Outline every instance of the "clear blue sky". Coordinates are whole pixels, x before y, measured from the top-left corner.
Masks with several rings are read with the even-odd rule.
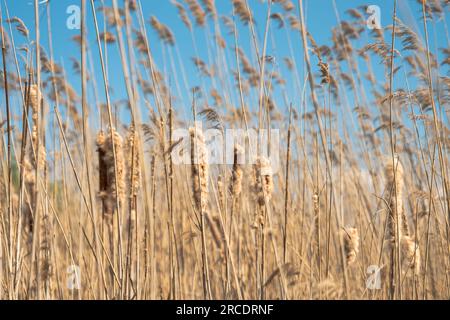
[[[149,17],[154,15],[163,23],[169,26],[175,35],[176,43],[185,72],[189,88],[202,84],[202,80],[192,63],[190,59],[196,55],[189,32],[177,16],[177,9],[167,0],[141,0],[151,47],[160,70],[164,70],[164,64],[169,69],[168,56],[163,50],[160,42],[148,23]],[[54,55],[56,61],[65,65],[71,84],[79,91],[79,76],[74,74],[71,67],[71,57],[80,59],[79,46],[70,39],[80,31],[66,29],[67,7],[72,4],[79,5],[81,1],[71,0],[49,0],[50,5]],[[319,45],[330,44],[331,28],[337,26],[337,19],[332,0],[305,0],[305,11],[308,29]],[[393,1],[383,0],[335,0],[337,11],[341,20],[348,20],[348,15],[344,12],[349,9],[371,4],[378,5],[381,10],[381,26],[391,25]],[[23,20],[30,30],[30,37],[34,40],[34,0],[1,0],[3,19],[6,19],[5,1],[8,7],[10,17],[17,16]],[[109,72],[111,84],[114,89],[113,100],[119,100],[125,97],[125,90],[118,52],[116,45],[110,45],[109,50]],[[414,0],[398,0],[398,17],[421,35],[423,26],[420,17],[420,5]],[[270,41],[267,54],[282,58],[287,55],[289,51],[284,31],[278,30],[275,21],[272,25],[274,43]],[[92,49],[94,59],[96,79],[99,86],[100,98],[104,100],[101,88],[101,71],[98,63],[95,33],[90,5],[90,0],[87,0],[89,45]],[[257,32],[261,42],[261,38],[264,31],[264,22],[267,8],[267,4],[260,0],[248,0],[257,21]],[[437,25],[439,32],[430,35],[430,42],[431,48],[448,46],[444,31],[443,21],[438,21]],[[203,29],[195,27],[195,36],[198,46],[199,56],[207,62],[208,54],[206,47],[207,39]],[[40,11],[42,30],[42,39],[43,47],[48,51],[47,17],[46,4],[42,4]],[[303,75],[301,60],[303,50],[298,36],[291,34],[292,45],[298,59],[299,74]],[[248,28],[239,23],[240,46],[249,51],[251,44]],[[225,0],[215,0],[219,14],[231,15],[231,1]],[[176,77],[181,81],[182,76],[177,54],[177,49],[171,49],[176,64],[175,69],[177,75],[172,74],[173,70],[169,70],[166,74]],[[291,99],[295,100],[299,99],[298,90],[293,86],[288,85],[287,90]],[[189,95],[180,83],[183,97],[176,103],[185,105]],[[233,37],[229,36],[227,40],[229,54],[234,42]],[[280,63],[280,70],[284,76],[288,74],[284,64]],[[14,32],[15,42],[19,43],[23,39],[18,33]],[[381,66],[377,65],[376,73],[382,76]],[[274,5],[274,12],[281,11],[279,5]],[[96,6],[100,6],[102,1],[96,0]],[[367,40],[363,38],[360,46],[364,45]],[[172,83],[172,88],[176,93],[176,86]],[[404,82],[400,80],[400,86],[404,86]],[[281,99],[278,92],[274,95]],[[294,9],[293,13],[297,15],[298,11]],[[91,89],[90,93],[90,100],[93,94]],[[105,1],[108,6],[111,1]],[[280,100],[280,106],[285,106]],[[447,19],[450,12],[446,12]],[[293,1],[296,6],[298,1]]]

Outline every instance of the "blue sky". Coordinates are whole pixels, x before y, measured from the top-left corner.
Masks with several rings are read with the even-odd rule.
[[[182,80],[185,75],[188,87],[200,85],[209,86],[208,79],[202,79],[190,59],[197,55],[188,30],[177,17],[177,9],[167,0],[141,0],[150,44],[157,65],[170,79],[172,91],[179,97],[176,103],[182,112],[189,109],[189,94]],[[80,59],[79,46],[70,39],[78,34],[79,30],[71,30],[66,27],[66,21],[69,16],[66,12],[67,7],[74,4],[79,5],[81,1],[69,0],[50,0],[51,24],[55,60],[66,67],[69,80],[80,94],[79,76],[73,72],[71,58]],[[330,44],[331,28],[338,24],[333,0],[304,0],[307,27],[319,45]],[[381,26],[391,25],[393,1],[383,0],[335,0],[336,10],[341,20],[348,20],[346,10],[365,5],[378,5],[381,10]],[[30,37],[34,40],[34,8],[32,0],[1,0],[3,19],[6,19],[5,2],[8,7],[10,17],[17,16],[23,20],[30,30]],[[118,52],[116,45],[109,45],[108,51],[110,83],[114,89],[113,100],[123,99],[126,95]],[[421,36],[423,27],[420,17],[420,7],[415,0],[398,0],[398,17]],[[271,31],[267,54],[282,58],[290,53],[285,32],[277,29],[275,21],[271,26]],[[89,46],[92,50],[95,68],[94,72],[99,90],[100,100],[104,101],[101,73],[98,57],[90,1],[87,0]],[[168,49],[162,45],[148,23],[149,19],[154,14],[161,22],[169,26],[175,35],[176,47]],[[260,0],[248,0],[255,17],[259,42],[262,43],[267,4]],[[203,60],[208,61],[208,55],[215,54],[206,50],[210,35],[205,33],[204,29],[195,27],[194,34],[198,48],[198,54]],[[298,64],[298,73],[302,82],[304,73],[301,61],[303,54],[300,36],[291,32],[289,36]],[[448,47],[443,22],[439,20],[437,27],[438,32],[430,35],[430,47]],[[247,27],[239,22],[239,45],[249,53],[252,46],[250,34]],[[40,8],[42,41],[43,47],[48,51],[47,17],[46,4],[42,4]],[[231,1],[215,0],[219,14],[231,15]],[[287,92],[294,105],[300,97],[298,88],[288,79]],[[231,49],[234,44],[233,36],[224,36],[228,44],[228,54],[230,58],[230,68],[234,67]],[[278,63],[279,71],[288,78],[289,76],[283,63]],[[280,92],[274,92],[274,97],[279,101],[282,108],[286,107],[282,101]],[[375,64],[376,74],[383,77],[381,65]],[[14,31],[16,45],[24,38]],[[280,6],[274,5],[273,12],[280,12]],[[369,39],[362,37],[360,41],[363,46]],[[405,82],[398,78],[397,85],[404,86]],[[174,84],[173,78],[178,79],[179,87]],[[171,56],[174,61],[174,69],[169,61]],[[238,105],[237,96],[230,98]],[[90,87],[90,102],[94,96]],[[96,6],[100,6],[102,1],[96,0]],[[103,23],[99,12],[101,27]],[[108,6],[111,1],[105,1]],[[297,15],[298,10],[292,12]],[[448,11],[446,17],[450,16]]]

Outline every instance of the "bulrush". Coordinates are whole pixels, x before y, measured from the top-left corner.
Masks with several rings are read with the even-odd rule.
[[[134,127],[131,127],[128,134],[126,143],[127,157],[126,161],[127,163],[127,179],[129,186],[129,193],[130,197],[137,197],[140,186],[140,175],[141,177],[140,168],[139,143],[137,133]]]
[[[206,211],[208,202],[208,186],[209,168],[207,154],[205,146],[205,142],[204,137],[201,131],[192,127],[189,130],[191,141],[191,162],[192,182],[194,199],[197,210],[204,212]]]
[[[125,188],[125,178],[123,146],[123,139],[117,131],[113,130],[113,136],[116,155],[117,171],[115,168],[113,146],[110,137],[110,133],[106,134],[101,131],[97,136],[97,149],[99,154],[100,194],[103,201],[104,209],[104,213],[108,214],[112,214],[117,195],[118,195],[120,203],[123,203]],[[116,192],[116,173],[117,175],[117,184],[118,192]]]
[[[32,127],[32,132],[31,134],[33,146],[35,151],[30,151],[31,155],[30,156],[31,159],[35,159],[34,152],[36,152],[36,156],[39,160],[39,166],[41,169],[45,168],[46,162],[46,153],[44,145],[40,142],[38,147],[37,145],[38,141],[38,119],[39,111],[38,94],[39,88],[34,84],[30,86],[30,91],[29,95],[30,99],[30,105],[32,112],[32,118],[33,122]],[[36,164],[34,160],[33,163],[34,168],[36,168]],[[42,94],[39,95],[42,97]]]
[[[270,162],[266,157],[261,156],[257,158],[255,168],[256,169],[255,176],[255,181],[254,188],[257,199],[258,205],[262,207],[265,205],[265,200],[270,201],[273,190],[273,185],[272,170]]]
[[[239,196],[242,190],[242,180],[243,172],[241,164],[239,164],[239,155],[243,152],[242,147],[238,146],[240,145],[235,145],[234,150],[233,165],[232,170],[231,183],[229,188],[232,195],[235,198]]]
[[[401,240],[401,249],[402,267],[402,271],[410,275],[412,274],[407,272],[411,270],[415,275],[419,275],[421,266],[420,251],[417,243],[409,236],[403,236]]]
[[[27,189],[28,198],[25,198],[23,209],[24,224],[25,234],[30,235],[33,230],[33,216],[32,212],[34,208],[36,189],[35,169],[32,162],[27,155],[24,160],[23,166],[24,174],[24,180],[26,191]]]
[[[344,246],[344,250],[346,257],[347,264],[350,265],[354,263],[359,252],[359,234],[357,229],[355,228],[347,228],[343,230],[342,229],[341,235],[343,239]]]
[[[37,128],[38,114],[39,110],[38,95],[38,89],[37,85],[34,84],[30,86],[30,94],[29,92],[30,101],[29,103],[32,110],[32,118],[33,122],[32,131],[32,140],[34,145],[36,144],[37,140],[37,133],[38,135]]]
[[[387,187],[386,191],[389,202],[389,222],[388,227],[390,240],[393,241],[397,235],[400,240],[403,234],[407,235],[409,234],[407,222],[405,216],[403,203],[404,173],[403,167],[397,156],[393,159],[387,159],[384,167],[387,183]]]

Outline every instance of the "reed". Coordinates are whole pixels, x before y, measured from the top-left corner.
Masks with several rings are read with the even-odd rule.
[[[33,0],[33,16],[22,15],[26,2],[6,1],[1,5],[0,38],[2,51],[0,135],[0,299],[448,299],[450,258],[449,235],[449,147],[450,57],[448,23],[450,4],[441,0],[400,3],[395,1],[381,9],[393,19],[380,29],[369,29],[365,7],[351,8],[343,13],[340,1],[329,0],[326,9],[336,20],[323,21],[319,30],[313,20],[319,14],[316,3],[299,0],[232,1],[227,5],[215,0],[173,0],[166,4],[139,0],[81,1],[81,29],[66,35],[64,30],[53,31],[60,23],[54,2]],[[371,290],[368,274],[374,265],[381,267],[381,290]],[[260,138],[253,130],[279,129]],[[224,149],[216,149],[216,142],[225,142]]]

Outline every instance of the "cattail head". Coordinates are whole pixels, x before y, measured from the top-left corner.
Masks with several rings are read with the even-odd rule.
[[[355,228],[347,228],[343,230],[342,229],[341,234],[343,241],[344,246],[344,250],[346,257],[347,264],[349,265],[353,264],[356,260],[357,255],[359,252],[359,234],[357,229]]]
[[[39,159],[38,157],[39,164],[39,168],[44,169],[46,168],[47,161],[46,160],[46,150],[44,145],[42,143],[39,147]]]
[[[32,112],[32,121],[33,119],[32,131],[31,135],[32,141],[35,147],[36,147],[38,139],[38,129],[37,125],[39,108],[38,97],[38,93],[39,89],[37,85],[33,84],[30,87],[29,100],[30,98],[29,104],[31,108]]]
[[[106,140],[106,139],[105,135],[103,131],[101,131],[97,134],[96,141],[97,148],[99,163],[99,189],[100,195],[102,198],[105,194],[107,189],[107,164],[105,160],[105,156],[104,147]]]
[[[126,147],[127,151],[127,180],[129,184],[129,193],[131,197],[136,197],[140,186],[140,164],[139,159],[140,161],[139,152],[139,142],[136,130],[131,126],[127,139],[127,143]]]
[[[24,177],[25,187],[29,196],[29,201],[25,201],[22,211],[24,221],[25,233],[26,237],[29,238],[29,236],[33,230],[33,223],[34,223],[32,211],[35,208],[36,180],[34,161],[33,162],[34,157],[31,157],[27,154],[24,159],[23,166]]]
[[[123,149],[123,139],[117,131],[113,130],[113,141],[111,139],[110,134],[105,134],[101,131],[97,136],[97,144],[99,155],[100,192],[100,195],[104,198],[106,207],[106,213],[112,214],[117,195],[119,197],[118,201],[123,201],[125,192],[125,165]],[[115,148],[116,158],[116,162],[114,159],[114,150]],[[115,167],[115,162],[117,165],[117,170]],[[117,180],[117,189],[116,186],[116,178]],[[113,148],[113,144],[114,142],[114,149]]]
[[[119,133],[116,131],[114,131],[113,140],[114,138],[114,144],[116,152],[117,171],[118,189],[118,194],[120,199],[122,199],[124,195],[125,191],[125,168],[123,148],[123,140]],[[112,149],[111,143],[108,149],[110,153],[110,158],[114,159],[113,158]],[[114,188],[115,190],[115,185]]]
[[[421,261],[420,258],[420,251],[417,243],[409,236],[403,236],[401,240],[401,248],[402,268],[403,272],[408,272],[409,269],[417,276],[420,272]]]
[[[264,206],[266,200],[269,201],[271,197],[273,190],[273,185],[272,168],[269,159],[262,156],[257,158],[255,168],[255,172],[256,176],[254,188],[257,195],[257,199],[259,206]]]
[[[389,233],[391,242],[397,238],[401,240],[402,234],[407,233],[407,222],[404,218],[405,216],[402,198],[403,196],[403,192],[404,182],[403,184],[404,174],[403,167],[397,155],[393,158],[395,159],[389,158],[385,160],[384,169],[387,183],[386,190],[388,199],[390,200],[389,205]]]
[[[401,192],[403,191],[403,186],[404,170],[402,164],[399,159],[398,156],[395,156],[393,161],[391,158],[387,158],[385,161],[384,167],[384,171],[386,176],[387,183],[393,186],[395,185],[397,195]],[[395,179],[395,183],[394,182]]]
[[[39,102],[38,104],[38,87],[36,84],[32,84],[31,86],[30,84],[29,99],[30,99],[29,103],[32,110],[32,116],[34,121],[38,120],[37,119]],[[40,95],[41,97],[43,96],[41,95]]]
[[[219,205],[221,209],[224,208],[225,202],[225,195],[223,191],[224,191],[224,180],[222,175],[220,173],[217,178],[217,182],[218,198]]]
[[[203,212],[207,209],[208,197],[208,187],[209,169],[208,160],[204,136],[201,131],[193,127],[189,129],[191,141],[191,160],[193,191],[195,203],[197,210]]]
[[[242,182],[243,172],[242,167],[239,163],[239,157],[243,152],[243,150],[241,146],[237,145],[235,145],[234,150],[234,156],[231,181],[230,187],[230,191],[233,197],[238,197],[240,194],[242,190]]]

